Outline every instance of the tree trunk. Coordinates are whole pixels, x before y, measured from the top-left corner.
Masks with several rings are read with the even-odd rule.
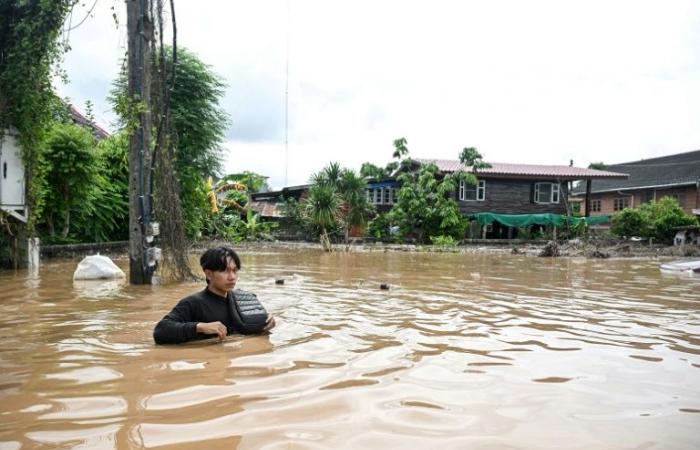
[[[332,248],[329,237],[327,231],[324,226],[322,228],[321,240],[322,248],[325,250],[323,251],[332,252]]]

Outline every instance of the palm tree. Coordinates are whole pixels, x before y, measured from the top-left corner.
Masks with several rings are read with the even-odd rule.
[[[335,225],[338,217],[340,206],[340,199],[333,185],[315,182],[310,188],[308,198],[306,199],[305,212],[311,223],[321,229],[320,241],[324,250],[331,251],[332,249],[327,229]],[[317,180],[318,174],[313,177],[313,180]]]
[[[322,172],[317,173],[312,176],[312,180],[313,184],[332,185],[330,186],[336,187],[340,181],[342,174],[343,169],[341,167],[338,162],[332,162],[321,171]]]
[[[340,209],[342,222],[343,223],[346,248],[348,244],[350,227],[363,225],[367,222],[367,218],[374,213],[374,207],[368,202],[366,194],[367,185],[366,181],[363,177],[359,176],[352,170],[345,169],[341,173],[337,188],[339,194],[342,200],[342,204]]]

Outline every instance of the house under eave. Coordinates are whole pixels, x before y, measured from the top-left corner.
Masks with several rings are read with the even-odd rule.
[[[700,215],[700,150],[606,166],[611,171],[629,173],[629,179],[597,179],[592,182],[588,205],[592,215],[604,215],[614,213],[628,207],[636,207],[646,202],[658,200],[666,196],[675,198],[683,209],[690,214]],[[573,192],[574,196],[582,198],[586,191],[578,186]]]

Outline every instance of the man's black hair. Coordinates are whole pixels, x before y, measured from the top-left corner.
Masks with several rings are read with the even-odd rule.
[[[237,253],[230,247],[223,246],[209,249],[200,257],[200,264],[203,270],[223,271],[227,270],[229,258],[232,259],[238,269],[241,269],[241,262]]]

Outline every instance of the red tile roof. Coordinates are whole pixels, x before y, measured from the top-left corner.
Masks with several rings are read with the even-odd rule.
[[[73,120],[76,124],[89,127],[93,130],[93,134],[99,139],[104,139],[110,136],[110,133],[86,117],[72,105],[69,105],[69,111]]]
[[[628,174],[568,166],[558,165],[543,165],[500,163],[489,163],[492,167],[484,169],[480,169],[478,173],[483,176],[527,177],[543,177],[576,180],[581,179],[608,178],[627,178]],[[461,164],[459,160],[426,159],[418,158],[413,160],[421,164],[434,163],[442,172],[454,172],[460,169],[467,171],[471,169]]]

